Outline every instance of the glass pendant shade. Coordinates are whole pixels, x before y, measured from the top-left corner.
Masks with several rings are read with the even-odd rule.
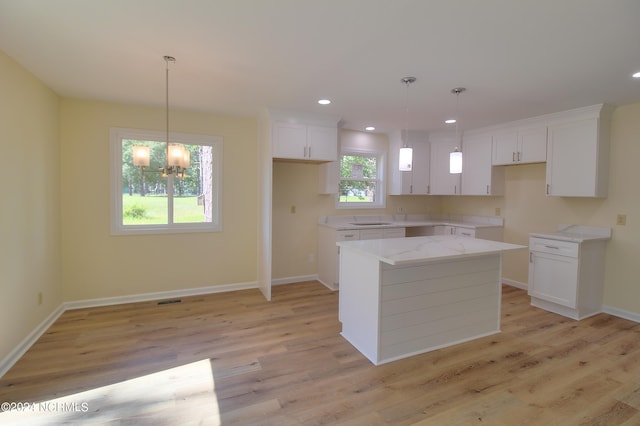
[[[401,147],[399,154],[399,171],[412,171],[412,148],[408,147]]]
[[[150,163],[150,148],[147,146],[133,146],[133,160],[134,166],[139,167],[148,167]]]
[[[184,148],[182,161],[180,165],[181,168],[186,169],[190,167],[190,152],[188,149]]]
[[[457,148],[452,152],[450,154],[450,173],[453,174],[458,174],[462,173],[462,152],[460,152]]]
[[[168,166],[173,167],[180,166],[184,161],[184,155],[185,150],[183,145],[178,143],[170,143],[168,149],[168,155],[167,162]]]

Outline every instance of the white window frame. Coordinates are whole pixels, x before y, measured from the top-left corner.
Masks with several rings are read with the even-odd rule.
[[[123,225],[122,184],[122,140],[131,140],[165,141],[167,136],[165,132],[151,130],[120,128],[110,128],[111,204],[111,235],[160,234],[206,232],[222,232],[222,226],[222,162],[223,141],[222,137],[217,136],[170,132],[168,139],[172,142],[182,143],[186,145],[202,145],[211,146],[213,150],[212,180],[213,184],[212,191],[212,197],[213,215],[212,222],[188,223],[152,224],[144,225]],[[172,212],[168,212],[170,218]]]
[[[366,156],[375,156],[377,159],[376,183],[377,197],[375,203],[355,202],[348,203],[344,202],[340,202],[340,193],[339,189],[335,199],[336,209],[381,209],[386,208],[386,157],[387,155],[385,151],[368,149],[349,148],[345,148],[341,150],[339,157],[338,178],[339,182],[342,180],[353,180],[340,178],[341,168],[341,163],[343,155]]]

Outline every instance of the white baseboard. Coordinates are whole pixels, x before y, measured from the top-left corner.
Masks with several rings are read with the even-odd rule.
[[[22,341],[6,356],[0,361],[0,378],[26,353],[26,352],[65,311],[64,302],[46,318]]]
[[[257,288],[257,282],[249,282],[245,283],[240,283],[171,291],[141,294],[118,297],[113,297],[64,302],[43,321],[17,346],[6,356],[0,360],[0,378],[4,375],[66,310],[113,305],[120,304],[191,296],[248,289]]]
[[[526,290],[528,289],[528,285],[525,283],[520,282],[513,280],[503,278],[502,280],[503,284],[504,284],[521,289]]]
[[[318,276],[319,275],[315,274],[314,275],[310,275],[291,277],[272,279],[272,285],[279,285],[296,283],[301,282],[311,281],[318,280]]]
[[[632,321],[640,324],[640,314],[623,310],[605,305],[602,305],[602,312],[618,317]]]
[[[101,298],[67,302],[64,303],[65,310],[69,310],[93,307],[105,306],[129,303],[141,302],[174,298],[233,291],[257,288],[257,282],[248,282],[246,283],[240,283],[212,286],[189,289],[160,292],[114,297]]]

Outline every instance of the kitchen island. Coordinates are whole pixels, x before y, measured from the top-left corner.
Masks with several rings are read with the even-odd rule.
[[[500,331],[501,266],[503,251],[523,249],[527,247],[501,242],[447,235],[437,236],[340,242],[340,273],[339,318],[342,323],[342,336],[346,339],[373,363],[377,365],[496,333]]]

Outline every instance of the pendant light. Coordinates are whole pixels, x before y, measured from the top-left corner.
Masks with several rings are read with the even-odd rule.
[[[163,56],[166,63],[166,99],[166,127],[165,166],[158,170],[143,170],[150,165],[150,150],[149,146],[132,146],[134,166],[140,167],[142,173],[149,172],[161,172],[163,177],[173,174],[180,179],[185,176],[186,169],[190,168],[190,151],[184,147],[182,143],[171,143],[169,139],[169,62],[176,62],[175,58],[171,56]]]
[[[416,77],[405,77],[400,80],[406,85],[406,124],[404,136],[400,139],[402,139],[403,145],[400,149],[399,156],[399,171],[412,171],[412,148],[408,146],[409,118],[409,106],[408,99],[409,85],[416,81]]]
[[[462,153],[457,145],[452,153],[450,153],[450,174],[458,174],[462,173]],[[451,94],[452,93],[456,94],[456,105],[455,138],[456,144],[460,144],[460,139],[458,131],[458,124],[460,120],[459,115],[459,95],[467,89],[463,87],[458,87],[451,90]]]

